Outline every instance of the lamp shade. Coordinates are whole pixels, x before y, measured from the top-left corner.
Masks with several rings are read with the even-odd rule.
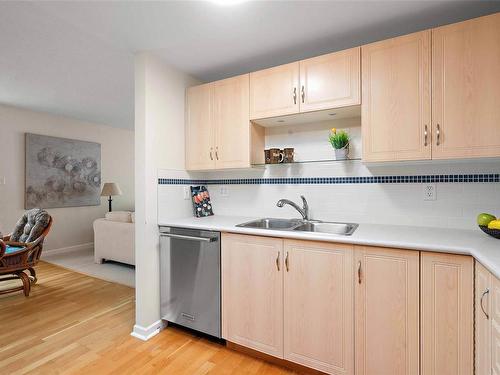
[[[109,196],[122,195],[122,192],[118,185],[115,183],[104,183],[101,194],[101,196]]]

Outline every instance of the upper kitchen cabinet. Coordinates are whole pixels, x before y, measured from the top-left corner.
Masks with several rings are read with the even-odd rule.
[[[255,72],[250,73],[250,119],[257,119],[297,113],[299,112],[299,62],[279,66]]]
[[[360,104],[360,47],[337,52],[256,72],[250,74],[250,116],[252,120],[337,108]]]
[[[431,53],[430,49],[431,35],[429,30],[366,45],[362,47],[362,120],[363,160],[370,162],[405,160],[419,160],[431,158],[431,123],[430,70]]]
[[[227,79],[189,88],[187,92],[186,150],[186,170],[207,170],[233,168],[249,168],[251,163],[251,144],[257,142],[264,136],[263,132],[255,131],[256,125],[251,125],[249,119],[249,75],[245,74]]]
[[[215,168],[214,145],[214,133],[212,117],[212,84],[205,84],[197,86],[191,87],[187,89],[186,133],[186,170],[203,170]]]
[[[500,157],[500,13],[438,28],[432,30],[432,90],[433,143],[432,148],[433,158],[440,159],[478,157]]]
[[[213,119],[215,131],[215,163],[217,169],[232,168],[242,168],[250,166],[250,133],[249,110],[249,74],[239,76],[219,81],[213,83]]]
[[[300,61],[300,112],[306,112],[361,104],[360,81],[360,47],[350,49]]]

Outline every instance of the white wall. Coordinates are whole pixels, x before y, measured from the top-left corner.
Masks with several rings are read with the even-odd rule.
[[[25,133],[31,133],[96,142],[101,143],[101,177],[103,182],[117,182],[123,191],[123,196],[114,197],[113,204],[114,210],[134,210],[134,132],[76,120],[69,118],[7,106],[0,104],[0,231],[4,233],[10,232],[19,218],[24,212],[25,168]],[[54,219],[52,230],[46,241],[45,249],[49,250],[93,243],[93,234],[92,223],[96,218],[103,217],[107,209],[107,200],[103,197],[99,206],[74,207],[47,209]],[[5,184],[2,183],[5,176]]]
[[[136,156],[135,160],[136,182],[136,321],[133,334],[138,337],[145,338],[158,331],[160,315],[159,288],[159,238],[157,218],[158,168],[184,169],[184,132],[185,88],[198,83],[193,78],[168,66],[151,54],[141,53],[136,56],[135,65],[135,132]]]

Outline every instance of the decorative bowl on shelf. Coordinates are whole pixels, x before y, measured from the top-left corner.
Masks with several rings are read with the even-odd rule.
[[[488,226],[479,225],[479,228],[485,233],[495,238],[500,239],[500,229],[492,229],[488,228]]]

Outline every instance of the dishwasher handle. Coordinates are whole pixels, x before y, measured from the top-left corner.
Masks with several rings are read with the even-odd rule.
[[[180,239],[197,241],[208,242],[213,242],[217,241],[217,237],[202,237],[185,235],[166,233],[160,233],[160,237],[168,237],[176,239]]]

